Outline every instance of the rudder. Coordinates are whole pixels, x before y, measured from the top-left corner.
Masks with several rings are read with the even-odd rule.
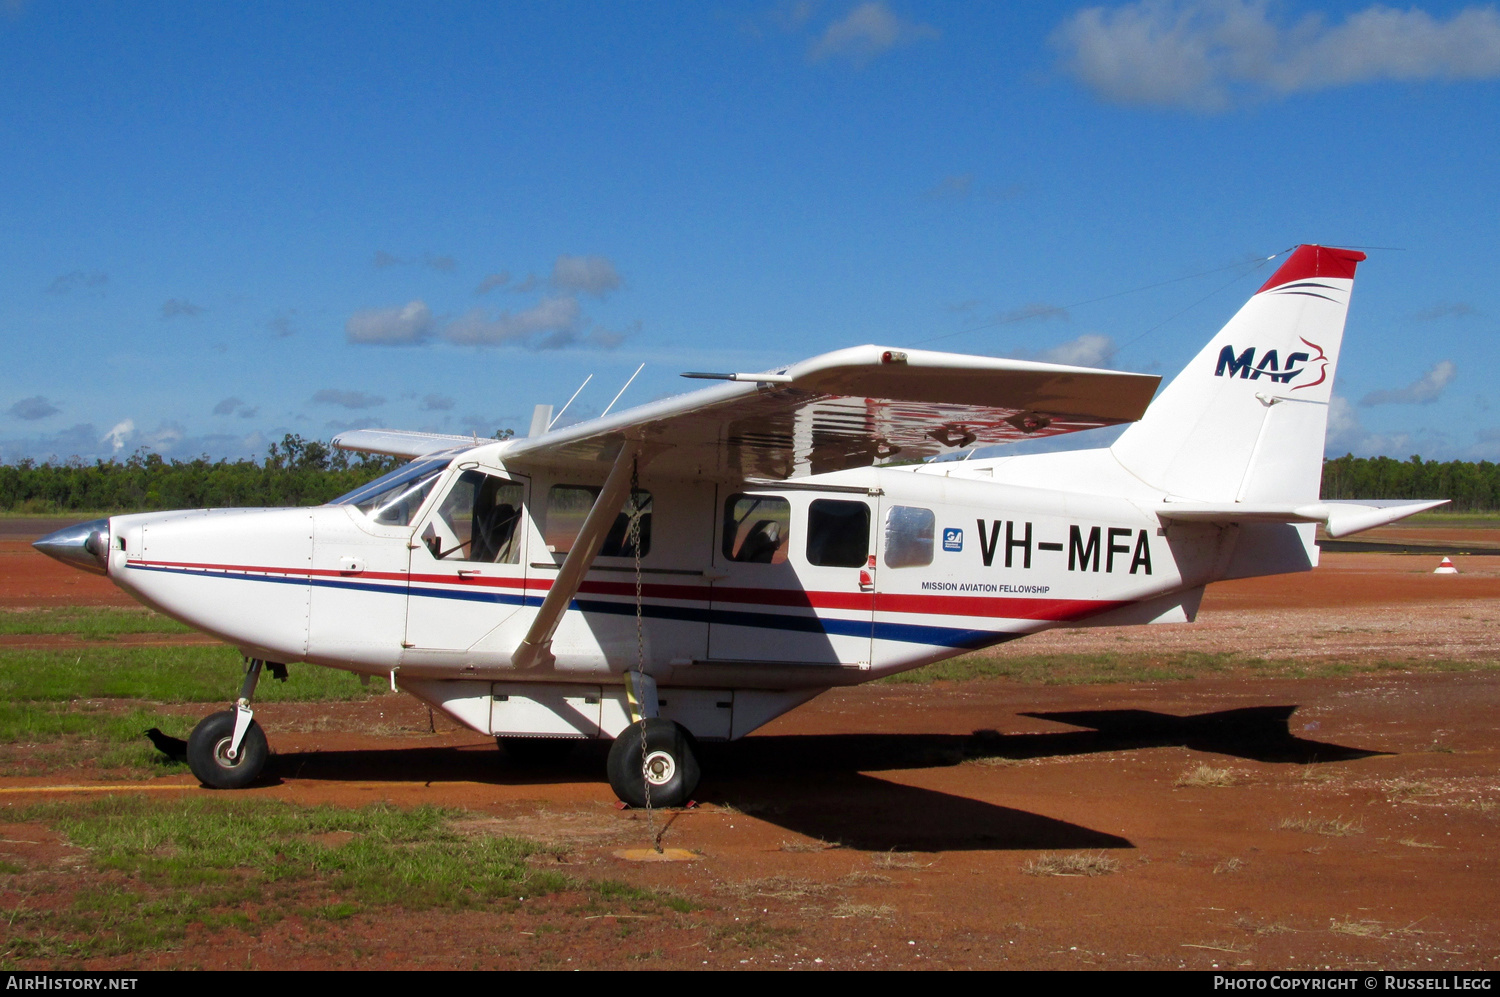
[[[1148,408],[1146,415],[1123,434],[1111,449],[1118,461],[1139,478],[1177,498],[1209,502],[1304,502],[1318,499],[1328,410],[1355,269],[1366,255],[1356,251],[1302,244]]]

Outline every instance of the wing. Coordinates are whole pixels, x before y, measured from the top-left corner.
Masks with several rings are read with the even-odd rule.
[[[511,443],[502,459],[512,465],[573,466],[611,460],[626,438],[644,443],[654,473],[721,479],[785,478],[865,466],[883,458],[921,459],[975,444],[997,444],[1138,420],[1158,387],[1159,377],[1032,362],[863,345],[826,354],[765,374],[698,374],[730,382]]]
[[[331,441],[333,446],[346,450],[408,458],[414,458],[449,450],[460,450],[469,449],[486,442],[473,437],[447,435],[388,429],[364,429],[337,434]]]

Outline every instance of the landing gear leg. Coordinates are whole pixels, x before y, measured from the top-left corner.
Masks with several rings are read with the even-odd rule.
[[[254,720],[251,704],[264,664],[260,659],[249,659],[245,677],[233,710],[212,714],[195,727],[188,740],[188,762],[193,773],[206,785],[213,788],[237,789],[250,785],[261,774],[269,753],[267,742],[261,728]]]

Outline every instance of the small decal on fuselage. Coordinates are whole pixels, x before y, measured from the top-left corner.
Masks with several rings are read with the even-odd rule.
[[[963,530],[960,528],[945,528],[943,532],[942,546],[944,551],[961,552],[963,548]]]

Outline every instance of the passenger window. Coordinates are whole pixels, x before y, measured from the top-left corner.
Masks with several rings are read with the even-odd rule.
[[[781,497],[738,494],[726,499],[722,537],[723,554],[730,561],[744,563],[781,564],[787,560],[789,545],[790,504]]]
[[[423,539],[435,559],[514,564],[520,560],[518,528],[522,512],[523,489],[520,484],[470,469],[463,472],[443,500],[423,533]]]
[[[820,499],[812,502],[809,509],[808,524],[807,558],[812,565],[846,567],[865,567],[869,553],[869,538],[870,516],[869,508],[865,503]]]
[[[557,485],[549,489],[545,534],[546,545],[555,553],[564,554],[571,550],[590,510],[601,489],[593,486]],[[618,515],[599,552],[602,557],[634,557],[636,552],[628,534],[633,519],[639,516],[639,540],[640,556],[645,557],[650,551],[652,520],[652,496],[647,490],[634,491]]]
[[[933,551],[935,528],[935,516],[931,510],[918,507],[894,506],[888,510],[885,525],[884,562],[887,567],[896,568],[931,565],[933,559]]]

